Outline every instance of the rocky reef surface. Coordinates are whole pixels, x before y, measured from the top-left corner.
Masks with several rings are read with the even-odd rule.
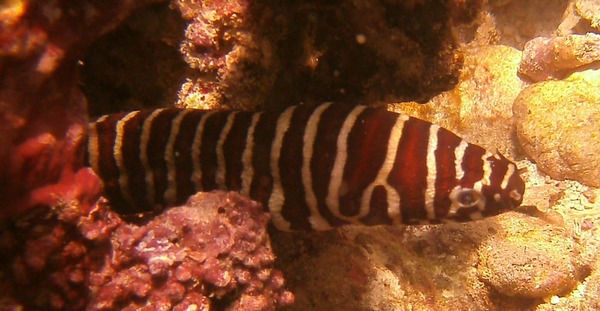
[[[491,310],[600,310],[600,188],[598,45],[600,11],[595,1],[510,1],[312,1],[286,5],[275,1],[130,1],[86,2],[12,0],[0,4],[0,270],[0,304],[10,309],[80,309],[149,308],[214,310],[270,310],[286,306],[285,310],[429,310],[452,309]],[[80,147],[89,115],[157,106],[228,107],[254,110],[330,100],[366,104],[398,103],[389,108],[438,123],[489,149],[495,148],[517,162],[527,185],[523,206],[516,212],[474,223],[438,226],[361,228],[353,227],[315,233],[266,232],[267,217],[255,203],[232,193],[197,194],[186,204],[156,216],[126,221],[113,212],[101,196],[101,183],[89,169],[82,166]]]

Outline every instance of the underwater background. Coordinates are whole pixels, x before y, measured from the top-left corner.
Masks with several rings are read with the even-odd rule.
[[[0,4],[0,310],[110,310],[115,309],[242,310],[600,310],[600,2],[591,0],[513,1],[509,0],[249,1],[152,0],[71,1],[8,0]],[[107,113],[157,107],[224,108],[258,111],[331,101],[380,106],[436,123],[487,149],[496,150],[515,162],[527,186],[522,205],[515,211],[470,223],[415,226],[344,227],[324,232],[280,232],[268,228],[269,217],[257,203],[235,193],[217,192],[196,194],[184,205],[151,217],[131,221],[114,212],[102,193],[102,182],[84,163],[79,150],[90,119]]]

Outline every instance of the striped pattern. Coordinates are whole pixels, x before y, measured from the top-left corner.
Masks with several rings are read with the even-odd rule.
[[[521,203],[524,185],[514,164],[502,156],[466,142],[447,130],[422,120],[376,108],[335,104],[326,104],[314,107],[304,105],[291,107],[280,113],[268,112],[257,113],[222,111],[207,111],[175,108],[140,111],[104,116],[89,126],[88,162],[104,181],[107,195],[115,209],[123,213],[160,210],[165,207],[183,203],[194,192],[218,189],[238,191],[262,203],[270,211],[274,225],[281,230],[324,230],[347,224],[424,224],[475,220],[513,209]]]

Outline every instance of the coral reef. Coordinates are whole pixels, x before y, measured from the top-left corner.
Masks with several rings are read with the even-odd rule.
[[[294,298],[283,286],[264,228],[267,218],[255,204],[231,193],[200,194],[187,204],[140,224],[125,223],[100,199],[100,183],[95,175],[81,165],[78,148],[87,120],[86,99],[80,91],[77,72],[81,68],[85,91],[94,113],[168,104],[179,88],[178,105],[193,107],[273,108],[305,102],[339,101],[370,104],[402,100],[431,101],[426,106],[414,103],[393,106],[455,130],[471,140],[521,160],[518,165],[528,184],[521,211],[473,224],[413,227],[346,228],[323,233],[275,233],[271,235],[279,269],[289,278],[285,285],[294,292],[296,302],[289,310],[334,309],[371,310],[447,309],[590,310],[599,309],[600,267],[600,190],[595,188],[598,177],[597,71],[583,71],[597,66],[597,50],[581,48],[597,44],[599,12],[597,2],[584,0],[522,1],[506,0],[474,1],[315,1],[286,4],[275,2],[174,0],[169,4],[165,2],[141,11],[115,34],[92,44],[138,8],[158,1],[52,2],[17,0],[0,3],[0,219],[0,305],[26,309],[195,308],[268,310],[291,303]],[[523,47],[528,42],[521,65],[522,77],[516,74]],[[539,82],[522,90],[530,79],[523,79],[526,73]],[[548,140],[530,134],[542,128]],[[578,107],[572,99],[585,90]],[[513,103],[517,117],[514,129],[511,108]],[[129,45],[117,50],[112,44]]]
[[[293,295],[283,289],[283,278],[280,272],[272,268],[274,257],[270,248],[266,228],[269,218],[260,205],[235,193],[215,192],[210,194],[204,193],[191,197],[186,205],[173,208],[154,218],[146,225],[141,227],[127,225],[116,228],[111,238],[112,252],[111,261],[103,265],[101,269],[90,274],[90,295],[92,299],[88,307],[94,309],[109,310],[117,308],[133,309],[150,308],[184,310],[192,306],[201,310],[207,309],[211,306],[231,310],[270,310],[293,302]]]
[[[176,10],[169,10],[169,2],[164,2],[147,6],[135,11],[115,30],[99,38],[91,44],[82,60],[80,71],[81,88],[90,103],[88,109],[89,115],[95,117],[117,111],[139,110],[148,107],[159,107],[172,106],[177,100],[177,92],[190,70],[179,53],[179,46],[183,38],[184,21]]]
[[[110,236],[113,230],[123,222],[103,204],[99,204],[93,208],[79,205],[76,201],[57,205],[52,208],[37,208],[22,216],[9,220],[5,220],[0,223],[0,268],[2,272],[0,282],[2,307],[10,310],[25,309],[70,310],[83,309],[87,305],[89,292],[88,285],[89,272],[102,266],[105,260],[110,259]]]
[[[235,193],[215,192],[199,194],[190,198],[186,205],[173,208],[143,225],[126,224],[103,203],[88,211],[75,204],[65,204],[17,219],[15,223],[3,222],[0,232],[0,250],[3,275],[0,280],[2,306],[27,309],[81,309],[85,307],[91,310],[149,310],[162,309],[185,310],[193,307],[199,310],[214,308],[233,310],[270,310],[292,303],[294,296],[284,289],[282,274],[273,268],[274,255],[271,251],[266,228],[269,218],[260,205]]]

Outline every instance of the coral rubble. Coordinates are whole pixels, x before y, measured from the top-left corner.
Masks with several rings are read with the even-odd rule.
[[[414,103],[401,103],[393,106],[394,110],[424,119],[434,123],[442,125],[457,133],[466,140],[483,146],[490,150],[497,150],[511,158],[517,158],[520,153],[518,145],[514,140],[514,125],[512,108],[513,102],[525,85],[516,74],[521,55],[520,51],[512,47],[501,45],[488,45],[481,47],[471,47],[465,51],[465,66],[462,71],[459,82],[455,88],[437,95],[426,105]]]

